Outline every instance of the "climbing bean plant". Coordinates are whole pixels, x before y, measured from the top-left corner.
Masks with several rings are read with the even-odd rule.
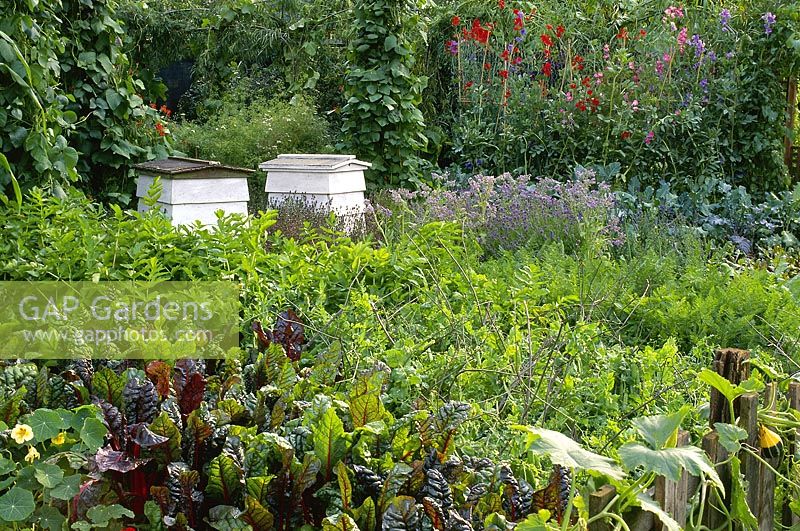
[[[418,181],[420,160],[417,153],[425,144],[423,115],[418,108],[427,79],[414,73],[413,42],[422,30],[419,15],[407,0],[361,0],[354,5],[356,36],[350,47],[352,65],[347,74],[345,85],[346,105],[342,108],[343,120],[344,146],[355,151],[360,156],[373,164],[370,180],[372,185],[409,185]]]

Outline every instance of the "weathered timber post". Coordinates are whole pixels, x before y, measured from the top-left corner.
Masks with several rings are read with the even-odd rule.
[[[655,483],[655,499],[668,514],[683,528],[686,524],[688,497],[689,475],[687,471],[683,469],[679,482],[671,481],[662,476],[657,477]],[[677,439],[677,447],[689,445],[689,432],[680,429]],[[664,527],[661,521],[656,518],[655,525],[655,531],[662,531]]]
[[[782,522],[785,527],[790,528],[796,528],[800,526],[800,516],[796,514],[789,508],[789,504],[795,499],[800,499],[800,490],[787,486],[787,494],[784,501],[782,516]],[[800,429],[798,429],[786,446],[787,455],[789,460],[789,470],[791,470],[793,465],[796,466],[800,457]],[[796,410],[800,411],[800,382],[790,382],[787,397],[790,407]]]

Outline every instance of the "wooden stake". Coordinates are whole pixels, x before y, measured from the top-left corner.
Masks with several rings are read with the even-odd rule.
[[[589,516],[590,518],[601,513],[616,495],[616,488],[610,485],[605,485],[590,495],[589,500]],[[608,522],[602,521],[597,521],[591,523],[588,527],[588,531],[609,531],[613,528]]]
[[[687,512],[689,475],[684,469],[678,482],[669,480],[662,476],[657,477],[655,483],[655,500],[659,503],[666,513],[670,515],[681,527],[685,527]],[[677,441],[677,446],[685,446],[689,444],[689,433],[685,431],[679,430]],[[655,531],[661,531],[664,529],[663,525],[660,520],[655,519]]]
[[[721,349],[715,351],[714,370],[733,384],[737,385],[748,378],[750,374],[750,368],[749,364],[750,352],[745,350],[733,349]],[[713,387],[710,393],[710,409],[709,422],[712,429],[717,422],[732,423],[726,398]],[[738,399],[734,403],[734,413],[738,416],[739,412]]]
[[[702,448],[709,457],[710,461],[714,464],[717,471],[725,488],[726,495],[730,496],[731,485],[730,470],[730,466],[718,464],[728,459],[728,451],[719,443],[719,434],[715,431],[705,435],[702,442]],[[709,502],[703,512],[703,525],[710,529],[719,529],[727,520],[724,513],[715,509]]]
[[[797,528],[800,524],[800,516],[793,513],[789,507],[789,503],[794,499],[800,497],[800,491],[787,486],[787,494],[784,501],[782,516],[782,522],[785,527],[790,528]],[[789,461],[789,469],[797,463],[798,449],[798,444],[800,444],[800,429],[797,429],[793,440],[787,441],[786,450]],[[796,410],[800,411],[800,382],[790,382],[787,397],[790,407]]]
[[[754,393],[748,393],[739,397],[740,415],[739,426],[748,432],[747,438],[743,443],[756,452],[760,451],[757,414],[758,408],[758,395]],[[746,501],[754,515],[758,518],[758,498],[761,464],[755,457],[743,449],[739,455],[741,462],[741,471],[749,487],[746,494]]]

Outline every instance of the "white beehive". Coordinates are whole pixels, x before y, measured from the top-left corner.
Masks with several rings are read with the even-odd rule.
[[[266,189],[269,203],[275,207],[290,197],[305,200],[327,208],[341,215],[350,216],[357,214],[363,216],[365,204],[364,192],[366,188],[364,174],[364,170],[372,167],[370,163],[358,160],[352,155],[304,154],[281,154],[277,158],[260,164],[259,169],[267,172]]]
[[[227,214],[234,213],[247,215],[249,198],[248,179],[254,170],[224,166],[218,162],[178,157],[170,157],[166,159],[146,162],[135,166],[138,172],[137,197],[139,197],[138,210],[143,213],[148,207],[143,200],[157,176],[161,177],[162,191],[156,207],[160,208],[176,225],[192,225],[198,220],[204,225],[217,225],[216,211],[221,210]]]

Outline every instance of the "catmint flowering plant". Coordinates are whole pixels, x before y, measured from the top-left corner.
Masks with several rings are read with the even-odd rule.
[[[573,180],[562,182],[549,178],[532,180],[526,175],[515,177],[507,173],[498,176],[476,175],[461,184],[444,176],[437,176],[437,187],[427,187],[418,191],[398,190],[391,192],[391,198],[400,209],[410,213],[416,221],[457,221],[463,223],[466,230],[475,233],[487,253],[494,254],[507,250],[511,251],[525,247],[536,247],[548,242],[561,242],[566,249],[574,251],[585,244],[621,245],[624,237],[609,184],[596,182],[594,171],[578,167]]]

